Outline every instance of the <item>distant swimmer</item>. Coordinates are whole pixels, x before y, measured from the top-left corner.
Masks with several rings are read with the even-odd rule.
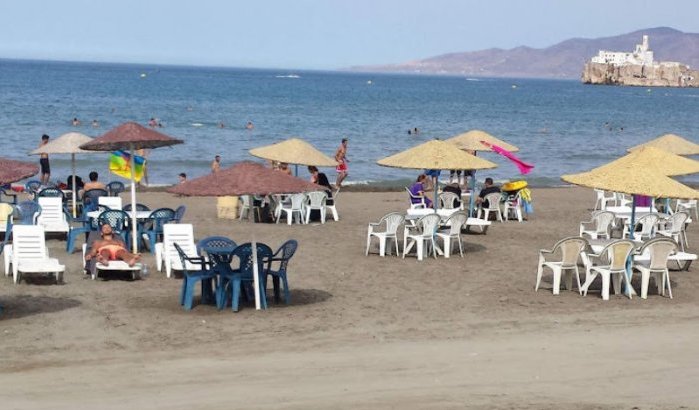
[[[100,125],[98,121],[96,119],[94,120],[93,120],[91,124],[93,128],[99,128]]]
[[[81,125],[81,121],[76,117],[74,117],[72,121],[72,125],[75,126],[79,126]]]
[[[254,123],[253,125],[252,121],[248,121],[245,127],[246,129],[250,130],[254,129]]]
[[[153,117],[151,117],[148,123],[148,126],[152,128],[154,128],[158,126],[158,121]]]
[[[220,163],[221,159],[220,155],[216,155],[213,162],[211,164],[211,171],[212,173],[216,173],[219,172],[220,168]]]
[[[413,130],[413,134],[417,135],[419,134],[419,130],[416,126]]]
[[[218,124],[218,128],[222,128],[221,129],[225,128],[225,124],[223,122],[219,122]]]

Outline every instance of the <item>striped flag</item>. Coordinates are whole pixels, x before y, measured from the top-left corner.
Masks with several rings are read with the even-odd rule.
[[[130,154],[121,150],[113,152],[111,156],[110,155],[109,169],[112,173],[127,179],[131,179],[131,172],[130,165],[131,167]],[[134,178],[135,182],[139,182],[143,176],[146,164],[146,159],[137,155],[134,158]]]

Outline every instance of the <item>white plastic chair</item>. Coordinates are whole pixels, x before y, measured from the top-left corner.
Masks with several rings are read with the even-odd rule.
[[[627,239],[620,239],[611,243],[601,250],[599,254],[588,254],[589,263],[586,268],[587,277],[582,289],[584,297],[586,296],[590,285],[599,274],[602,279],[602,288],[601,295],[604,300],[609,300],[609,293],[610,281],[613,277],[613,282],[615,293],[619,293],[622,279],[629,288],[631,287],[626,274],[626,262],[635,247],[635,243]],[[629,291],[629,298],[631,294]]]
[[[186,255],[191,257],[195,257],[199,256],[194,242],[193,229],[193,224],[182,224],[168,223],[163,225],[163,242],[155,244],[155,253],[157,271],[161,271],[164,264],[167,278],[172,278],[172,270],[183,270],[180,257],[174,245],[175,243],[179,245]],[[201,265],[192,264],[188,264],[186,269],[193,271],[201,269]]]
[[[672,295],[669,271],[667,266],[669,256],[673,253],[677,251],[678,245],[672,239],[663,237],[653,239],[647,242],[639,249],[638,254],[649,253],[650,259],[644,262],[636,261],[632,267],[641,273],[641,298],[646,300],[649,286],[650,277],[653,276],[660,295],[665,295],[665,288],[667,287],[669,298],[672,299]]]
[[[58,197],[39,197],[38,202],[41,207],[42,211],[37,218],[37,225],[41,225],[44,229],[44,233],[63,233],[67,235],[70,229],[70,227],[63,209],[62,198]]]
[[[405,188],[409,196],[410,202],[410,209],[418,209],[427,208],[425,200],[423,196],[417,196],[413,195],[413,194],[407,186],[406,188]]]
[[[98,197],[98,204],[106,206],[111,209],[116,210],[122,210],[122,201],[121,197],[115,196],[116,197],[105,196],[102,196]]]
[[[696,220],[699,220],[699,209],[697,200],[689,200],[677,199],[676,205],[675,212],[684,211],[690,213],[693,208],[695,217]]]
[[[250,195],[240,195],[241,205],[239,219],[241,220],[245,217],[250,219],[250,215],[253,215],[252,219],[254,222],[254,216],[253,212],[257,214],[258,221],[261,220],[261,211],[259,206],[254,206],[254,202],[256,198]]]
[[[616,206],[624,207],[627,206],[631,206],[633,202],[632,198],[628,195],[621,193],[613,193],[615,194],[616,202],[615,200]]]
[[[485,195],[482,203],[489,202],[487,207],[480,206],[478,210],[477,218],[481,219],[481,212],[483,215],[483,219],[489,220],[490,211],[491,212],[495,213],[496,217],[500,222],[504,222],[503,217],[502,210],[500,205],[501,193],[496,192]]]
[[[592,219],[589,221],[580,222],[579,233],[580,237],[588,236],[592,239],[596,239],[603,238],[610,239],[612,225],[615,219],[615,214],[608,211],[595,211],[592,215]]]
[[[597,197],[595,205],[594,210],[605,210],[607,206],[616,204],[616,197],[615,193],[606,191],[599,189],[594,189]]]
[[[13,237],[11,261],[13,273],[13,279],[15,284],[19,283],[22,273],[51,273],[55,274],[57,284],[61,282],[65,268],[57,259],[49,257],[48,249],[45,244],[45,232],[43,226],[37,225],[17,225],[13,227]]]
[[[463,211],[458,211],[450,216],[444,223],[448,226],[448,230],[443,232],[438,231],[436,234],[437,238],[441,238],[444,245],[444,257],[449,259],[452,246],[457,242],[460,252],[460,256],[463,257],[463,246],[461,238],[461,232],[468,219],[468,215]],[[453,239],[456,242],[452,242]]]
[[[130,267],[127,262],[120,260],[111,260],[106,264],[100,263],[95,261],[95,268],[91,273],[91,279],[96,280],[100,272],[105,271],[125,271],[130,272],[132,279],[135,280],[139,278],[143,270],[143,264],[139,262]],[[85,258],[87,251],[87,243],[83,243],[82,248],[82,259],[83,269],[87,268]]]
[[[316,191],[314,192],[310,192],[306,194],[306,203],[304,204],[305,214],[305,222],[307,225],[310,221],[311,210],[316,210],[320,211],[321,223],[324,224],[326,219],[326,209],[327,193],[320,191]]]
[[[428,242],[431,247],[432,253],[436,259],[436,249],[435,234],[441,220],[441,218],[437,213],[433,213],[424,216],[417,220],[414,226],[405,226],[404,231],[404,243],[403,258],[412,249],[413,245],[417,245],[417,257],[418,261],[422,261],[425,249],[425,242]]]
[[[523,216],[521,195],[519,191],[514,195],[509,195],[505,201],[503,205],[503,213],[506,220],[511,219],[516,219],[520,222],[524,221],[523,220]]]
[[[551,250],[539,250],[539,257],[535,290],[538,291],[543,273],[544,267],[551,269],[553,274],[553,286],[552,291],[554,295],[560,294],[560,285],[562,277],[564,273],[570,273],[563,278],[567,288],[572,290],[572,272],[574,272],[577,280],[578,290],[581,295],[582,291],[578,266],[578,261],[583,251],[588,247],[588,243],[586,239],[582,237],[567,237],[557,242]],[[556,255],[560,253],[560,257],[555,260],[547,260],[546,255]]]
[[[456,202],[460,200],[459,196],[452,192],[442,192],[438,198],[440,202],[440,209],[453,209],[457,208]]]
[[[377,223],[369,223],[367,234],[367,243],[365,255],[368,256],[372,237],[376,237],[379,241],[379,255],[384,258],[388,240],[393,240],[397,256],[400,254],[398,244],[397,232],[399,227],[404,221],[404,217],[402,214],[394,212],[383,216]],[[385,230],[381,231],[375,230],[382,225],[385,225]],[[388,250],[390,255],[390,247],[389,245]]]
[[[684,211],[679,211],[664,219],[665,227],[664,229],[659,229],[656,233],[663,236],[669,237],[679,244],[680,248],[683,252],[686,250],[686,231],[685,229],[686,223],[689,218],[688,212]]]
[[[339,221],[339,215],[336,207],[337,201],[340,191],[340,189],[337,189],[333,194],[332,198],[328,198],[326,201],[325,207],[326,211],[330,210],[333,216],[334,221]]]
[[[0,203],[0,232],[6,232],[9,220],[11,226],[13,219],[12,214],[14,210],[10,204],[4,203]]]
[[[634,240],[639,240],[650,239],[654,236],[658,222],[659,218],[658,214],[646,214],[638,219],[635,223],[634,228]],[[625,225],[623,235],[625,238],[629,236],[628,227],[629,226]],[[640,231],[636,230],[640,227]]]
[[[279,223],[283,213],[286,213],[287,218],[287,222],[290,226],[295,215],[298,216],[298,223],[304,223],[303,206],[305,195],[303,194],[293,194],[288,197],[286,202],[281,202],[278,210],[278,214],[276,223]]]

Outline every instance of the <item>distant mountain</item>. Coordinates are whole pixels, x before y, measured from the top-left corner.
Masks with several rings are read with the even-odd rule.
[[[580,78],[584,64],[600,50],[632,52],[636,44],[640,43],[644,34],[649,35],[650,49],[654,51],[655,60],[664,61],[677,61],[695,68],[699,68],[699,33],[685,33],[669,27],[660,27],[640,30],[617,36],[593,39],[573,38],[546,48],[539,49],[522,46],[507,50],[496,48],[470,52],[451,53],[405,63],[373,66],[358,66],[347,69],[352,71],[439,74],[491,77],[553,78]]]

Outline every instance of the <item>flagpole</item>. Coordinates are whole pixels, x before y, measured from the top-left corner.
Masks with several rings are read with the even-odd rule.
[[[75,157],[75,153],[71,153],[72,173],[72,214],[73,218],[77,218],[76,205],[76,193],[77,189],[76,182],[76,174]]]
[[[130,143],[130,163],[131,185],[131,199],[132,207],[131,211],[132,217],[132,250],[134,254],[138,253],[138,243],[139,239],[137,236],[136,199],[135,167],[135,156],[134,147],[133,143]]]

